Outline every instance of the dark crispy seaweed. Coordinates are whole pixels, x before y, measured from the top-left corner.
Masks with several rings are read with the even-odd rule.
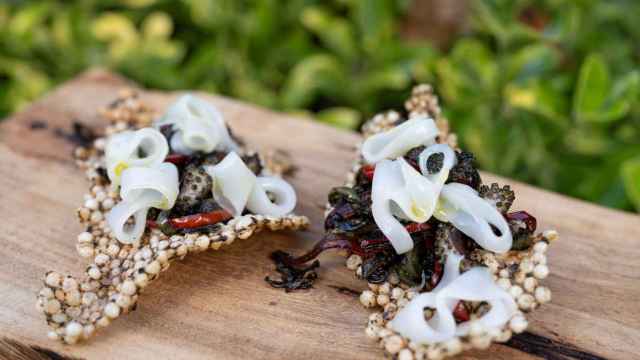
[[[265,281],[275,288],[281,288],[288,292],[296,290],[307,289],[312,288],[314,280],[318,277],[315,271],[319,266],[319,261],[316,260],[306,267],[298,268],[289,263],[291,256],[283,251],[277,251],[272,253],[270,257],[276,263],[276,271],[280,274],[281,278],[280,280],[274,280],[267,276],[265,277]]]

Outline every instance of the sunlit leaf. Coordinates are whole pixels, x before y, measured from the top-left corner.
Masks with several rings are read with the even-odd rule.
[[[16,35],[23,35],[33,31],[42,25],[48,14],[51,4],[47,2],[39,2],[37,3],[32,3],[19,9],[11,19],[8,27],[11,32]]]
[[[145,37],[168,38],[173,31],[173,22],[170,16],[166,13],[157,11],[150,14],[145,18],[142,24],[142,31]]]
[[[96,19],[93,23],[93,32],[96,37],[97,38],[104,41],[117,41],[127,43],[129,44],[137,41],[138,34],[134,24],[129,18],[121,14],[113,12],[107,12]]]
[[[119,0],[119,2],[129,7],[136,8],[141,8],[148,7],[156,3],[158,1],[156,0]]]

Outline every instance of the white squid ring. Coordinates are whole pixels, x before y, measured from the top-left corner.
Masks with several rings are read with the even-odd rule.
[[[166,140],[160,132],[152,128],[143,128],[136,131],[126,131],[112,135],[107,142],[105,150],[105,159],[108,176],[114,186],[120,185],[120,178],[124,170],[130,167],[146,167],[158,165],[164,161],[169,151],[169,148]]]
[[[485,267],[475,267],[460,275],[460,263],[463,257],[450,251],[447,256],[443,277],[437,287],[429,292],[420,294],[409,302],[405,307],[400,310],[391,322],[393,329],[417,344],[430,344],[449,340],[456,336],[463,336],[468,335],[470,328],[470,321],[457,324],[453,314],[455,308],[459,301],[486,301],[491,307],[490,311],[478,319],[474,320],[479,322],[482,326],[487,328],[502,327],[513,317],[517,310],[517,306],[511,296],[504,290],[496,285],[490,272]],[[432,318],[427,321],[424,316],[424,308],[431,308],[436,310]]]
[[[205,171],[212,177],[213,183],[212,189],[215,200],[226,210],[235,216],[240,216],[246,207],[255,214],[271,216],[282,216],[291,212],[295,208],[297,200],[294,189],[285,181],[279,178],[270,176],[262,176],[258,177],[252,172],[235,152],[231,152],[219,163],[213,166],[204,166]],[[274,202],[269,198],[268,193],[273,196]]]
[[[385,132],[374,135],[366,139],[362,146],[362,153],[364,160],[368,163],[376,163],[385,159],[393,159],[402,156],[411,149],[421,145],[433,145],[439,133],[438,129],[432,118],[422,116],[414,118],[406,121]]]
[[[468,236],[485,249],[497,253],[505,253],[511,249],[513,241],[511,231],[507,222],[502,214],[488,201],[480,197],[476,191],[467,185],[458,183],[450,183],[443,186],[438,209],[434,214],[437,219],[444,222],[450,222],[459,230]],[[499,230],[499,236],[493,231],[492,226]]]
[[[106,220],[118,241],[125,244],[130,244],[138,241],[143,234],[145,229],[148,210],[152,207],[166,210],[172,208],[175,203],[178,193],[178,172],[176,166],[170,163],[164,163],[151,167],[136,167],[125,170],[122,175],[122,182],[120,194],[122,199],[106,216]],[[126,223],[133,216],[133,224]]]
[[[402,157],[394,161],[384,160],[376,165],[372,186],[372,214],[377,225],[383,233],[387,237],[398,254],[404,253],[413,249],[413,241],[409,233],[396,217],[420,223],[426,222],[434,213],[440,192],[448,176],[450,169],[455,165],[456,159],[454,151],[448,145],[436,144],[428,147],[419,155],[419,164],[424,176],[408,164]],[[426,163],[429,157],[436,153],[444,153],[443,165],[437,173],[429,174],[426,168]]]
[[[175,103],[171,105],[163,116],[156,122],[155,126],[159,128],[164,125],[173,125],[176,132],[171,138],[170,143],[174,152],[188,155],[197,151],[208,153],[214,150],[235,150],[239,147],[232,139],[225,124],[222,114],[211,104],[197,97],[187,94],[179,98]]]

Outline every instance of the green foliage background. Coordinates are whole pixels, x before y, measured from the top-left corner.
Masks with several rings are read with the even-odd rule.
[[[356,130],[363,120],[380,110],[401,107],[412,83],[433,82],[463,146],[477,154],[481,168],[608,206],[627,210],[640,209],[640,0],[614,0],[470,1],[470,29],[442,52],[426,41],[410,41],[400,37],[399,26],[409,10],[410,0],[287,0],[185,0],[27,1],[11,0],[0,3],[0,115],[4,116],[24,106],[50,88],[95,64],[110,67],[149,87],[165,89],[200,89],[220,93],[280,110],[305,113],[325,123]]]

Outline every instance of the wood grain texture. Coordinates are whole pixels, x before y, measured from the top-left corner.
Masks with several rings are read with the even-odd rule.
[[[354,157],[353,149],[360,136],[219,97],[206,96],[221,109],[234,131],[259,150],[278,149],[289,152],[299,169],[291,180],[299,195],[298,213],[309,216],[313,225],[309,231],[300,233],[265,233],[233,244],[228,249],[196,255],[174,264],[158,283],[146,290],[135,312],[120,319],[86,344],[67,346],[47,340],[44,319],[35,309],[35,293],[40,289],[42,275],[49,269],[80,275],[85,263],[75,252],[76,235],[82,230],[73,212],[80,203],[88,185],[71,160],[72,145],[54,133],[59,128],[67,132],[73,119],[95,126],[102,126],[95,109],[108,104],[128,81],[104,71],[92,71],[64,85],[0,125],[0,217],[3,221],[0,242],[0,330],[3,336],[19,342],[82,358],[152,358],[351,359],[382,358],[382,352],[363,334],[368,314],[353,294],[366,286],[344,267],[341,255],[325,254],[321,259],[320,280],[312,291],[288,294],[269,288],[262,279],[274,269],[266,256],[276,248],[301,252],[321,236],[325,198],[330,187],[342,183]],[[552,273],[547,282],[553,292],[553,301],[530,315],[531,332],[583,352],[614,359],[640,358],[640,218],[635,215],[614,211],[514,182],[484,174],[485,181],[496,180],[512,184],[518,197],[515,208],[525,209],[538,217],[540,229],[557,228],[561,238],[550,247],[549,258]],[[489,350],[460,356],[465,359],[526,359],[535,357],[518,350],[517,346],[493,345]],[[143,101],[161,111],[177,94],[143,92]],[[33,121],[46,123],[46,128],[31,129]]]

